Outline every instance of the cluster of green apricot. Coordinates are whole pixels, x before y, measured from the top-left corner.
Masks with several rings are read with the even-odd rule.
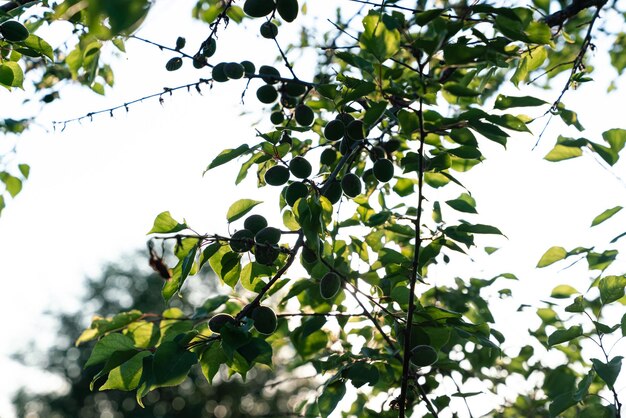
[[[246,0],[243,6],[243,10],[249,17],[260,18],[272,14],[273,17],[277,11],[281,18],[288,22],[294,21],[297,17],[299,9],[298,0]]]
[[[257,262],[264,265],[272,265],[277,258],[280,252],[277,246],[281,237],[281,232],[279,229],[269,226],[266,219],[260,215],[251,215],[244,220],[244,229],[241,229],[232,234],[229,242],[231,249],[235,252],[241,253],[253,251]]]
[[[258,332],[265,335],[270,335],[275,332],[277,325],[277,317],[274,311],[270,308],[266,306],[258,306],[252,310],[250,317],[253,321],[253,325]],[[209,328],[212,332],[221,333],[223,327],[230,323],[233,326],[237,326],[237,322],[235,318],[229,314],[225,313],[218,313],[211,318],[208,323]]]

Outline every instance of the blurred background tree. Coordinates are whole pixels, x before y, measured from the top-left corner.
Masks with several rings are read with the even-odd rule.
[[[74,343],[90,320],[90,314],[96,312],[102,316],[109,316],[124,310],[137,309],[143,312],[160,312],[167,308],[161,294],[162,278],[139,264],[140,254],[125,257],[122,261],[106,265],[99,277],[87,279],[85,292],[81,299],[80,310],[50,313],[58,327],[56,342],[46,351],[33,352],[29,347],[14,355],[24,363],[52,373],[66,382],[65,387],[49,393],[33,393],[27,388],[20,388],[12,400],[18,417],[39,418],[88,418],[199,417],[290,416],[293,404],[308,393],[307,379],[285,379],[284,370],[257,367],[249,372],[245,384],[238,375],[229,379],[224,369],[211,386],[203,376],[199,368],[193,370],[185,382],[179,386],[159,389],[150,393],[144,401],[145,410],[137,404],[134,393],[118,391],[91,391],[89,385],[99,367],[82,368],[91,353],[92,346],[75,347]],[[178,298],[171,301],[168,307],[177,307],[190,314],[193,310],[192,304],[219,292],[217,280],[210,271],[201,275],[202,279],[194,281],[192,298]],[[272,380],[277,373],[281,375],[281,381]]]

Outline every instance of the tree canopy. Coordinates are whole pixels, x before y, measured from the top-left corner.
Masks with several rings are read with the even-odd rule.
[[[315,399],[293,406],[294,415],[326,417],[342,409],[343,416],[473,416],[620,417],[622,410],[618,387],[622,358],[614,349],[626,333],[625,297],[626,275],[617,267],[621,230],[599,243],[549,247],[536,267],[587,262],[587,289],[561,284],[548,295],[538,295],[540,326],[528,331],[528,344],[509,349],[503,332],[497,330],[491,300],[514,298],[506,284],[519,278],[505,270],[492,277],[439,277],[437,268],[469,259],[479,250],[492,255],[507,232],[478,215],[476,200],[464,182],[465,173],[480,165],[490,144],[505,147],[512,136],[555,143],[544,159],[556,163],[578,157],[595,158],[608,170],[617,163],[626,142],[626,129],[608,126],[600,138],[588,139],[576,110],[566,107],[566,99],[579,86],[593,82],[595,39],[600,35],[613,42],[607,52],[617,76],[625,69],[623,19],[620,3],[597,0],[537,0],[510,5],[487,1],[344,1],[324,17],[328,29],[321,29],[307,14],[307,3],[300,0],[199,0],[190,15],[207,24],[205,41],[189,46],[182,35],[169,46],[133,35],[153,6],[148,0],[117,1],[75,0],[56,2],[8,2],[0,19],[2,58],[0,83],[9,89],[22,87],[29,79],[45,104],[59,99],[61,85],[77,82],[102,95],[113,83],[113,70],[100,50],[109,42],[123,53],[126,40],[133,37],[173,54],[164,65],[169,72],[193,65],[200,79],[107,109],[95,109],[74,120],[58,121],[57,128],[124,109],[148,99],[227,82],[240,86],[246,107],[261,108],[265,120],[249,130],[255,139],[215,153],[204,174],[219,179],[220,165],[238,164],[232,195],[246,178],[267,190],[268,200],[236,198],[225,215],[229,234],[198,230],[163,208],[150,231],[149,263],[163,280],[162,297],[170,303],[203,266],[210,266],[221,282],[233,288],[230,295],[211,297],[189,314],[172,308],[150,313],[133,310],[95,319],[76,344],[95,342],[86,366],[99,368],[91,383],[103,390],[135,391],[138,404],[154,389],[178,385],[198,366],[210,384],[221,368],[245,378],[253,368],[273,367],[283,357],[291,358],[289,371],[294,377],[308,368],[323,378]],[[252,62],[243,56],[235,62],[221,59],[220,43],[234,25],[244,25],[251,40],[272,44],[278,60]],[[45,25],[53,26],[68,20],[76,31],[72,42],[56,50],[33,32]],[[25,165],[1,172],[7,194],[16,195],[29,171]],[[578,130],[577,136],[541,137],[548,122]],[[607,222],[623,208],[615,205],[591,220],[591,227]],[[30,121],[5,119],[3,130],[20,133]],[[316,67],[302,70],[296,61],[312,51]],[[553,91],[551,102],[535,96],[533,85]],[[301,36],[285,39],[280,34],[297,25]],[[470,402],[481,398],[481,411],[473,411]]]

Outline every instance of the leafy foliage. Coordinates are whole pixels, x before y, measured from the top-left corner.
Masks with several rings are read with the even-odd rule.
[[[198,0],[192,16],[209,24],[209,35],[193,55],[185,53],[186,41],[180,36],[169,50],[176,54],[165,63],[167,71],[178,71],[188,59],[197,70],[211,71],[211,78],[177,88],[222,83],[241,83],[244,95],[252,85],[273,127],[259,127],[255,141],[221,151],[208,165],[205,175],[218,175],[213,170],[242,158],[235,185],[255,171],[258,188],[281,189],[277,207],[284,225],[259,222],[260,201],[244,198],[232,203],[226,215],[231,234],[197,233],[193,227],[163,211],[154,222],[151,239],[174,243],[170,256],[150,248],[150,263],[163,279],[162,297],[171,304],[188,279],[208,263],[219,279],[233,290],[229,298],[210,298],[190,316],[173,307],[156,316],[149,335],[139,330],[149,313],[131,311],[95,320],[77,342],[96,341],[88,364],[102,367],[93,382],[107,378],[101,389],[135,390],[139,404],[155,389],[180,384],[197,363],[210,383],[221,368],[244,379],[254,370],[276,364],[278,358],[292,357],[293,367],[308,366],[325,379],[315,400],[294,406],[294,414],[327,417],[336,410],[350,389],[356,389],[356,399],[345,415],[380,416],[372,401],[384,398],[383,415],[457,416],[455,400],[497,393],[519,376],[533,386],[512,402],[492,406],[492,416],[621,416],[621,404],[615,386],[623,357],[610,355],[606,338],[624,326],[607,313],[624,302],[625,275],[606,273],[620,254],[617,249],[551,247],[536,264],[540,269],[572,257],[586,260],[592,280],[586,293],[561,284],[552,291],[552,300],[536,311],[541,325],[528,333],[535,339],[514,356],[502,351],[506,337],[492,326],[496,322],[489,301],[502,280],[518,280],[511,272],[488,278],[457,278],[449,285],[440,285],[430,273],[435,265],[465,258],[482,245],[489,255],[505,236],[499,228],[481,222],[476,201],[464,184],[464,174],[483,161],[485,144],[492,142],[505,149],[510,137],[532,134],[534,118],[511,109],[555,115],[565,124],[584,132],[577,114],[562,103],[566,91],[593,80],[587,54],[603,13],[623,20],[614,3],[534,1],[531,6],[501,7],[485,2],[361,2],[361,9],[339,8],[332,21],[334,31],[320,37],[305,18],[306,4],[293,0],[246,0],[242,2]],[[111,41],[123,52],[123,41],[140,24],[151,4],[145,0],[127,2],[65,1],[55,5],[46,20],[68,19],[82,29],[74,48],[61,63],[48,66],[100,93],[112,83],[111,69],[102,62],[102,45]],[[261,37],[276,46],[284,71],[265,63],[219,61],[219,36],[229,23],[259,25]],[[608,166],[616,165],[626,142],[626,130],[608,129],[601,140],[560,136],[545,159],[556,163],[590,153]],[[509,95],[508,85],[521,89],[540,80],[552,87],[558,73],[570,71],[560,93],[551,104],[527,92]],[[293,64],[294,52],[314,45],[320,54],[312,78],[299,77]],[[0,81],[11,88],[22,84],[19,62],[23,56],[8,56]],[[288,48],[281,44],[281,27],[303,22],[302,38]],[[22,45],[45,64],[49,52],[40,41]],[[617,72],[623,72],[621,33],[610,55]],[[554,367],[537,359],[545,352],[559,352],[566,359]],[[593,227],[619,214],[621,205],[600,213],[592,222]],[[601,358],[586,358],[580,353],[589,341],[600,347]],[[511,291],[501,287],[496,293],[504,299]]]

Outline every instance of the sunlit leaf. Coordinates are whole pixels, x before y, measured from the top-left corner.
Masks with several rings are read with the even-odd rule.
[[[227,213],[227,221],[232,222],[239,219],[245,215],[256,206],[263,202],[249,199],[240,199],[231,205]]]
[[[540,268],[545,267],[563,259],[567,257],[568,253],[563,247],[554,246],[547,250],[538,262],[537,267]]]

